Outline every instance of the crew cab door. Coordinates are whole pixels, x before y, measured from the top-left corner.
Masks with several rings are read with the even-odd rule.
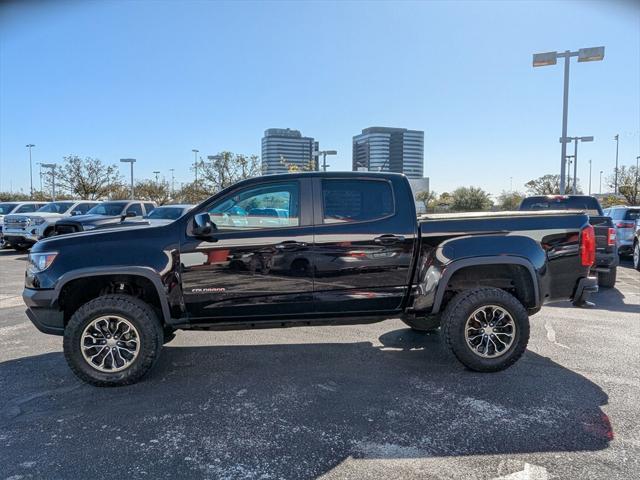
[[[398,177],[392,181],[387,178],[351,178],[314,178],[314,206],[315,238],[313,252],[313,261],[315,266],[314,295],[316,312],[336,314],[359,312],[385,312],[399,309],[408,290],[414,245],[417,237],[417,224],[412,197],[407,193],[409,186],[404,178]],[[397,199],[396,189],[405,194]]]
[[[265,180],[234,190],[194,213],[208,212],[218,229],[211,239],[196,238],[187,230],[186,241],[181,245],[182,283],[185,306],[192,322],[205,324],[236,317],[262,317],[275,316],[284,317],[312,311],[313,269],[311,254],[313,231],[311,208],[311,188],[309,179]]]

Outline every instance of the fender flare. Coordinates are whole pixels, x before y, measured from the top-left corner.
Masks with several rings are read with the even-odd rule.
[[[115,275],[125,275],[142,277],[150,281],[156,290],[160,303],[163,317],[161,320],[166,324],[170,323],[171,316],[167,297],[160,276],[150,267],[128,267],[92,267],[79,269],[68,272],[62,275],[54,288],[55,294],[54,298],[58,298],[63,287],[71,281],[81,278]]]
[[[432,313],[439,313],[442,305],[442,301],[450,279],[455,272],[463,268],[473,266],[496,265],[516,265],[525,267],[530,275],[534,290],[535,308],[540,307],[541,303],[538,278],[535,270],[531,262],[525,258],[511,255],[501,255],[499,256],[488,256],[467,258],[453,261],[445,267],[436,292]]]

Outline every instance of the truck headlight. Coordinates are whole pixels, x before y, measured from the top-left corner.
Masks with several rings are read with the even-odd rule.
[[[46,270],[53,262],[57,255],[57,252],[48,252],[44,253],[29,253],[28,260],[30,267],[33,271],[40,272]]]
[[[44,223],[45,223],[45,219],[40,217],[34,217],[30,219],[30,224],[35,225],[40,225]]]

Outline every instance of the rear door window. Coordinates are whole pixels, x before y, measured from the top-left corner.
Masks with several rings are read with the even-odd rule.
[[[391,186],[387,181],[367,180],[360,180],[356,182],[336,179],[336,180],[322,180],[323,220],[324,224],[370,221],[389,216],[394,214],[394,201]]]
[[[146,214],[148,215],[156,208],[154,204],[150,203],[145,203],[144,206],[145,206]]]

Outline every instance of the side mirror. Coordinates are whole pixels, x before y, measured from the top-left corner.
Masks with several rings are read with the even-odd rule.
[[[209,214],[205,212],[194,215],[193,220],[193,234],[198,237],[210,237],[217,229],[216,225],[212,221]]]
[[[136,217],[136,213],[131,211],[130,211],[122,214],[121,215],[121,221],[123,221],[127,218],[129,218]]]

